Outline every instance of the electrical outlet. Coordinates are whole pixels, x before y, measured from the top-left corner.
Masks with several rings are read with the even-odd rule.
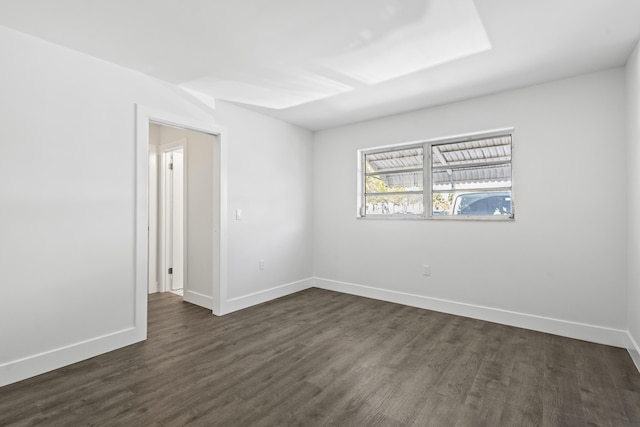
[[[264,261],[265,260],[261,259],[259,261],[259,270],[264,270]]]
[[[430,265],[426,264],[424,264],[423,267],[423,275],[426,276],[430,276]]]

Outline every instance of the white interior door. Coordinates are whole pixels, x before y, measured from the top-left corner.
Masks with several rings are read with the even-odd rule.
[[[174,291],[183,289],[184,269],[184,176],[183,149],[179,149],[172,152],[172,159],[173,169],[171,170],[172,184],[172,225],[171,241],[172,265],[173,271],[170,291]]]
[[[164,250],[166,274],[165,291],[178,291],[183,289],[184,285],[184,148],[176,148],[176,149],[164,152],[164,163],[165,169],[164,178],[164,195],[165,207],[164,224],[165,246]]]

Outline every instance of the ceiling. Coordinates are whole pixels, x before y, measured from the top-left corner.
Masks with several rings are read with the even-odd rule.
[[[640,0],[233,0],[0,0],[0,25],[56,43],[178,85],[206,102],[209,98],[227,100],[314,131],[533,84],[587,72],[624,65],[640,35]]]

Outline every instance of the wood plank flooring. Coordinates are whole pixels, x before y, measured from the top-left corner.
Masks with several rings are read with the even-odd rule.
[[[316,289],[311,289],[222,317],[215,317],[207,310],[183,302],[173,294],[154,294],[149,297],[149,340],[27,380],[0,388],[0,426],[186,426],[586,426],[640,426],[640,377],[626,350],[394,304]]]

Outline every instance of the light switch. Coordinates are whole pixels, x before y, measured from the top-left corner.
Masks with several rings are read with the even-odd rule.
[[[236,209],[236,220],[241,220],[242,218],[242,209]]]

